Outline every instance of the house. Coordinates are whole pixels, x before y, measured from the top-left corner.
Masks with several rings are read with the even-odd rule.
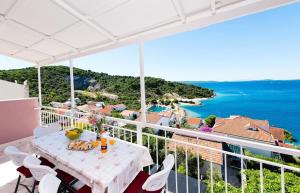
[[[19,84],[16,82],[11,82],[3,80],[0,80],[0,100],[7,99],[16,99],[25,98],[29,98],[29,88],[26,80],[23,84]]]
[[[161,117],[160,123],[159,124],[161,125],[168,126],[172,125],[176,123],[176,115],[175,115],[173,110],[171,109],[169,110],[167,110],[159,113],[159,114]]]
[[[221,174],[223,162],[223,154],[217,151],[210,151],[209,149],[203,148],[199,148],[199,146],[186,145],[184,142],[191,144],[195,144],[199,145],[203,147],[208,147],[213,149],[222,150],[223,146],[221,142],[218,142],[201,139],[198,139],[194,137],[191,137],[177,134],[173,134],[172,139],[173,140],[168,143],[169,150],[174,152],[176,148],[178,150],[177,151],[181,149],[185,151],[185,148],[195,156],[199,155],[204,162],[202,167],[200,169],[201,174],[205,174],[210,167],[210,162],[212,162],[214,166],[213,167]],[[173,141],[181,141],[184,143],[176,142],[176,143]]]
[[[55,108],[66,109],[70,109],[71,105],[72,104],[65,102],[66,103],[62,103],[53,101],[49,103],[51,104],[50,105]]]
[[[104,102],[98,102],[91,101],[87,102],[87,104],[75,107],[79,110],[83,112],[90,113],[97,113],[98,110],[104,108],[105,105]]]
[[[118,111],[120,112],[125,110],[126,109],[126,105],[122,104],[116,104],[118,105],[114,105],[112,106],[113,110]]]
[[[121,112],[121,115],[126,119],[136,119],[140,114],[140,113],[135,111],[129,110],[125,110]]]
[[[146,119],[147,123],[156,124],[160,124],[160,122],[159,122],[162,116],[160,115],[158,114],[160,113],[154,112],[149,112],[148,114],[147,112]],[[142,120],[140,115],[136,120],[136,121],[140,121]]]
[[[201,118],[189,117],[187,119],[187,124],[193,128],[199,128],[202,124],[202,119]]]
[[[171,125],[175,123],[176,117],[174,113],[173,112],[169,112],[165,111],[167,112],[159,112],[161,113],[155,112],[148,112],[146,116],[147,118],[147,123],[155,124],[156,125],[165,126],[169,127]],[[135,120],[137,121],[141,121],[141,116],[140,116]],[[154,131],[157,132],[160,130],[153,128]]]
[[[280,143],[284,143],[285,136],[284,131],[284,129],[276,127],[271,126],[269,129],[270,129],[270,132],[275,139]]]
[[[254,141],[257,141],[269,144],[275,144],[275,142],[283,142],[284,138],[284,129],[280,128],[272,127],[270,127],[269,122],[266,120],[262,120],[252,119],[247,117],[241,116],[232,116],[228,118],[217,118],[216,121],[214,128],[213,126],[213,131],[214,133],[228,136],[246,139]]]
[[[105,104],[104,102],[98,102],[92,101],[88,101],[87,104],[91,106],[94,106],[98,108],[104,108]]]
[[[274,127],[270,127],[268,120],[262,120],[252,119],[247,117],[241,116],[231,116],[228,118],[217,118],[215,125],[212,132],[215,134],[242,139],[254,141],[267,144],[275,145],[284,144],[284,129]],[[273,156],[272,152],[267,151],[263,150],[259,150],[252,148],[244,148],[254,153],[269,157]],[[239,153],[239,147],[233,146],[235,145],[228,144],[228,148],[234,152]]]
[[[111,112],[113,111],[113,106],[112,105],[108,105],[103,108],[98,110],[97,111],[96,113],[98,113],[105,116],[111,116]]]

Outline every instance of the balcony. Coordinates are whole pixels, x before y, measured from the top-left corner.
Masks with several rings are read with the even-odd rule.
[[[270,182],[271,178],[277,178],[279,184],[276,185],[277,191],[288,192],[293,192],[287,188],[285,184],[292,184],[297,180],[299,171],[300,173],[299,165],[293,165],[283,162],[278,159],[268,159],[250,154],[246,154],[247,151],[258,152],[269,152],[280,157],[286,155],[298,157],[300,156],[299,150],[287,148],[256,142],[217,135],[208,133],[168,127],[150,124],[147,123],[145,128],[142,131],[142,145],[148,148],[152,157],[154,164],[143,169],[150,174],[159,166],[167,154],[173,154],[175,157],[175,165],[168,179],[167,187],[169,192],[220,192],[220,182],[224,188],[224,192],[250,192],[254,190],[267,192],[272,191]],[[68,116],[71,112],[60,113],[59,109],[47,107],[43,107],[40,114],[41,125],[45,126],[55,123],[59,123],[64,130],[72,127],[91,129],[93,127],[85,120],[91,114],[76,112],[72,116]],[[109,123],[104,126],[111,136],[132,143],[139,143],[139,129],[142,122],[106,117]],[[2,153],[1,158],[1,173],[7,175],[1,182],[1,192],[11,192],[15,186],[15,179],[18,175],[15,171],[15,167]],[[2,148],[8,144],[20,147],[23,151],[31,152],[30,145],[31,137],[24,138],[1,145]],[[31,112],[36,113],[36,108],[31,104],[28,108]],[[239,152],[226,148],[230,146],[238,147]],[[253,179],[257,182],[254,186],[249,187]],[[26,191],[26,189],[20,189],[20,192]],[[158,131],[153,133],[151,129]],[[291,178],[294,174],[296,178]],[[25,183],[31,184],[31,181]]]
[[[247,122],[242,138],[232,133],[224,135],[222,128],[218,128],[218,132],[212,132],[164,126],[161,120],[151,123],[147,121],[149,115],[146,103],[146,97],[144,63],[144,42],[162,37],[205,27],[210,25],[295,2],[293,0],[253,1],[231,0],[216,1],[212,0],[196,1],[175,0],[171,1],[148,1],[144,0],[134,1],[89,2],[62,0],[44,0],[33,3],[28,0],[22,1],[5,1],[0,3],[0,54],[23,60],[32,63],[37,69],[37,85],[36,98],[28,98],[28,89],[26,85],[18,86],[17,94],[8,89],[0,94],[8,94],[0,102],[0,122],[1,126],[0,147],[0,192],[6,193],[13,191],[17,182],[16,166],[2,153],[5,147],[12,145],[30,154],[37,153],[32,146],[34,128],[57,125],[63,132],[74,127],[93,132],[97,132],[94,126],[89,123],[88,118],[96,114],[90,112],[86,113],[77,107],[74,88],[74,59],[115,48],[138,43],[139,52],[140,88],[140,105],[139,118],[134,120],[116,118],[109,116],[103,107],[101,115],[108,121],[103,126],[112,138],[139,148],[147,149],[154,163],[141,169],[148,174],[154,174],[168,154],[172,154],[176,161],[167,179],[166,192],[180,193],[209,192],[243,193],[258,192],[264,193],[283,192],[299,193],[300,178],[299,150],[287,146],[276,132],[277,128],[271,128],[275,133],[270,135],[270,125],[267,126],[268,133],[262,137],[254,136],[248,138],[247,132],[259,132],[266,133],[246,118],[237,117]],[[44,106],[42,94],[43,90],[41,74],[44,67],[65,60],[69,61],[70,99],[69,103],[70,108],[63,109]],[[30,178],[20,182],[26,185],[31,186],[34,179]],[[21,186],[18,191],[22,193],[28,190]],[[126,112],[123,117],[132,117],[131,112]],[[93,179],[85,180],[85,184],[92,183]],[[8,88],[17,85],[14,83],[8,83]],[[56,161],[63,168],[57,157],[51,161]],[[84,182],[78,182],[77,186],[82,186]],[[191,120],[192,126],[196,120]],[[79,173],[85,172],[83,168]]]

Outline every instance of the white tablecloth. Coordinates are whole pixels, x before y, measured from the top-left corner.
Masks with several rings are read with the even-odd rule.
[[[57,167],[71,174],[91,187],[93,193],[120,193],[124,191],[142,168],[154,164],[148,149],[145,147],[116,139],[116,145],[108,147],[108,152],[102,156],[99,147],[93,150],[85,152],[68,150],[67,145],[69,141],[64,135],[64,131],[62,131],[45,136],[33,140],[32,145],[37,154],[44,156],[57,165]]]

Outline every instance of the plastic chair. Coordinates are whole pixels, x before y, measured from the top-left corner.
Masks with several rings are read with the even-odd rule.
[[[57,169],[58,170],[53,170],[53,169],[47,166],[41,165],[41,160],[33,156],[29,155],[24,160],[24,166],[29,169],[31,173],[35,180],[31,192],[33,193],[36,185],[40,182],[45,175],[50,174],[57,176],[63,183],[67,186],[76,180],[76,178],[75,178],[69,174],[61,170]]]
[[[38,187],[39,193],[55,193],[59,192],[59,188],[61,183],[61,180],[56,177],[55,175],[51,174],[46,174],[41,180]]]
[[[163,169],[152,175],[151,176],[145,172],[141,171],[133,181],[124,192],[125,193],[161,193],[165,191],[165,186],[167,182],[169,174],[174,165],[175,160],[173,155],[169,154],[164,160],[162,165]],[[76,193],[90,193],[92,192],[90,187],[86,185],[80,189],[75,192]]]
[[[28,191],[30,191],[28,187],[26,185],[22,184],[20,184],[21,177],[26,178],[31,178],[32,176],[31,172],[27,168],[23,166],[23,162],[24,160],[29,154],[22,152],[17,148],[14,146],[7,146],[4,150],[5,156],[6,154],[18,168],[16,170],[18,171],[19,175],[15,189],[14,193],[16,193],[18,190],[19,185],[21,185],[25,187]]]
[[[34,129],[33,134],[34,138],[38,138],[43,136],[48,135],[52,133],[57,132],[61,130],[62,130],[61,126],[60,124],[56,122],[57,123],[52,123],[45,127],[39,127]]]

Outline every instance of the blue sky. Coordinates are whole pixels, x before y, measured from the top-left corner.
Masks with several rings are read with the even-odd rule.
[[[169,80],[198,80],[202,81],[215,80],[219,81],[242,80],[275,79],[300,79],[300,3],[298,3],[257,14],[214,25],[206,28],[190,32],[183,33],[149,42],[145,42],[145,72],[147,76],[151,76],[163,78]],[[138,66],[138,47],[135,45],[125,47],[77,59],[74,62],[76,67],[112,74],[138,76],[139,71]],[[21,61],[2,56],[0,56],[0,69],[17,68],[27,67],[31,64]],[[68,63],[59,63],[65,65]]]

